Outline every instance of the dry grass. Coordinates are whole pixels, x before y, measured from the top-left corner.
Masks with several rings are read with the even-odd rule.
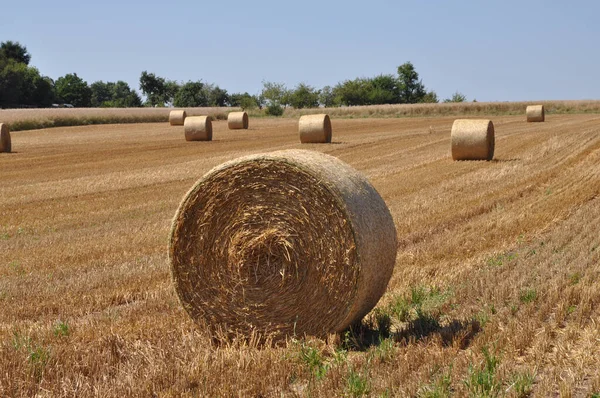
[[[494,162],[452,162],[449,151],[452,118],[334,120],[334,145],[314,145],[310,148],[332,154],[366,174],[388,204],[398,232],[399,242],[395,270],[385,295],[361,326],[336,339],[290,341],[286,347],[258,349],[249,341],[215,347],[204,329],[197,328],[180,306],[170,280],[166,249],[170,222],[182,196],[205,171],[236,156],[278,149],[307,147],[298,143],[295,119],[266,119],[253,122],[252,133],[228,130],[225,121],[214,122],[214,141],[197,145],[184,142],[169,124],[72,127],[12,134],[14,153],[0,156],[3,179],[0,196],[0,396],[340,396],[394,396],[493,395],[526,396],[532,389],[536,396],[587,396],[600,390],[598,371],[600,331],[600,116],[588,115],[546,116],[546,123],[526,123],[522,111],[519,116],[493,118],[497,136]]]
[[[284,117],[298,117],[302,115],[327,112],[331,117],[337,118],[408,117],[460,116],[475,116],[488,117],[492,115],[524,115],[527,106],[533,104],[543,104],[547,114],[565,114],[600,113],[600,100],[579,100],[577,101],[547,101],[525,102],[478,102],[423,104],[384,105],[341,107],[313,109],[308,110],[287,108],[284,113]],[[257,116],[260,116],[260,112],[254,112]]]
[[[80,108],[74,109],[61,108],[57,109],[18,109],[0,110],[0,122],[9,124],[11,131],[19,131],[55,127],[125,123],[169,122],[169,115],[173,108]],[[206,107],[208,108],[185,108],[186,116],[210,115],[215,119],[226,120],[227,114],[232,108]]]
[[[547,114],[567,114],[600,113],[600,100],[581,100],[575,101],[499,102],[478,102],[427,104],[383,105],[306,109],[285,108],[283,117],[298,119],[301,115],[326,113],[335,118],[366,118],[466,116],[523,115],[527,106],[534,104],[543,104]],[[19,131],[55,127],[102,124],[167,122],[171,108],[78,108],[76,109],[20,109],[0,110],[0,122],[9,124],[11,131]],[[187,116],[209,115],[218,120],[226,120],[228,112],[241,110],[237,108],[217,107],[215,108],[186,108]],[[247,112],[250,117],[267,117],[265,110],[255,109]]]

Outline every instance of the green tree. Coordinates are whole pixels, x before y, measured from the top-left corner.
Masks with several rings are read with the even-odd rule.
[[[200,81],[194,82],[190,82],[183,84],[179,89],[175,95],[173,103],[175,107],[201,107],[208,106],[209,101],[206,90],[204,88],[205,84]]]
[[[314,88],[304,83],[300,83],[291,93],[289,97],[289,101],[290,105],[297,109],[308,108],[314,108],[318,107],[319,103],[319,96],[320,92]]]
[[[398,80],[392,75],[384,75],[382,74],[370,79],[371,88],[368,97],[368,104],[396,104],[402,101]]]
[[[31,59],[31,55],[28,52],[25,46],[21,45],[19,42],[7,41],[0,44],[0,58],[4,58],[7,60],[11,59],[19,63],[22,63],[28,66]]]
[[[157,77],[154,73],[148,73],[147,71],[143,71],[141,74],[139,82],[140,82],[140,89],[147,99],[148,104],[152,106],[164,106],[164,101],[166,94],[166,83],[165,79],[161,77]]]
[[[117,81],[116,83],[110,82],[96,81],[90,87],[92,92],[91,103],[93,107],[138,107],[142,106],[142,102],[138,93],[131,89],[127,83],[123,81]]]
[[[26,64],[10,59],[1,66],[0,71],[0,107],[7,108],[7,107],[30,106],[49,106],[53,100],[53,83],[50,78],[42,76],[36,68],[28,66]]]
[[[422,99],[426,94],[425,88],[421,80],[419,80],[419,76],[411,62],[407,62],[398,67],[399,83],[400,94],[402,103],[416,103],[421,102]]]
[[[245,110],[255,109],[260,106],[260,100],[255,96],[248,94],[250,93],[244,92],[246,93],[234,93],[229,95],[229,99],[228,104],[233,107],[240,107]]]
[[[163,104],[173,104],[175,96],[180,89],[182,87],[175,81],[169,80],[165,80],[165,91],[163,99],[162,97]]]
[[[444,100],[445,103],[456,103],[465,102],[467,97],[458,91],[454,93],[451,98],[447,99]]]
[[[112,101],[113,97],[113,87],[114,83],[101,81],[97,81],[89,85],[92,93],[91,98],[91,107],[99,107],[104,106],[105,103]]]
[[[331,86],[325,86],[320,90],[319,97],[319,103],[325,107],[330,107],[334,106],[339,105],[339,101],[336,97],[334,91]]]
[[[340,104],[348,106],[365,105],[369,104],[369,98],[372,87],[370,79],[362,78],[358,78],[353,80],[347,80],[335,86],[333,90],[335,97],[339,97]]]
[[[429,91],[422,97],[420,102],[423,103],[438,103],[439,101],[437,94],[432,90],[433,91]]]
[[[263,81],[263,89],[261,93],[261,97],[264,102],[267,106],[276,105],[285,106],[289,105],[290,96],[290,92],[283,83],[278,83]]]
[[[208,100],[209,106],[224,107],[229,103],[229,96],[226,90],[221,88],[217,85],[209,84],[205,84],[204,88],[206,92]]]
[[[71,73],[57,79],[55,86],[56,96],[64,103],[71,104],[76,107],[90,107],[91,105],[92,91],[86,82],[75,73]]]

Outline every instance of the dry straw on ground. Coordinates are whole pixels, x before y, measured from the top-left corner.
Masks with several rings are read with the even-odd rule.
[[[489,160],[493,159],[495,142],[494,126],[491,120],[482,120],[458,119],[453,122],[451,133],[451,150],[453,160]]]
[[[299,131],[301,143],[330,143],[332,138],[332,130],[330,118],[327,114],[316,114],[314,115],[305,115],[300,117],[299,122]]]
[[[210,116],[195,116],[193,117],[188,117],[185,119],[184,126],[185,137],[186,141],[212,141],[212,122]]]
[[[173,221],[169,252],[174,283],[181,302],[191,317],[215,331],[248,336],[255,334],[276,339],[291,335],[311,335],[324,336],[328,333],[341,331],[367,314],[375,305],[384,292],[394,267],[397,243],[394,223],[386,204],[368,180],[347,164],[331,156],[316,152],[299,150],[288,150],[239,158],[216,167],[199,180],[184,198]]]
[[[242,111],[243,112],[230,112],[227,119],[228,123],[228,128],[233,130],[234,129],[248,129],[249,124],[248,115],[246,112]]]
[[[545,120],[545,113],[544,106],[542,105],[529,105],[531,106],[527,106],[526,110],[527,122],[544,122]]]
[[[174,110],[169,113],[169,122],[171,126],[179,125],[183,125],[187,115],[185,110]]]
[[[0,123],[0,152],[11,152],[11,139],[10,132],[7,124]]]

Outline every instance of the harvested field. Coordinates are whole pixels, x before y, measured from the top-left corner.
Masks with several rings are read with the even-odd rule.
[[[185,142],[182,129],[164,123],[53,128],[12,133],[12,154],[0,154],[2,177],[0,197],[0,397],[9,396],[314,396],[412,396],[435,392],[461,396],[488,393],[520,397],[532,389],[536,396],[587,396],[600,390],[600,213],[600,115],[546,115],[546,123],[526,123],[523,115],[493,118],[496,141],[493,162],[453,162],[450,153],[450,131],[454,117],[396,119],[332,119],[335,135],[331,145],[299,144],[296,119],[256,119],[248,131],[228,131],[227,121],[213,120],[213,142]],[[183,195],[201,175],[216,165],[242,155],[289,148],[311,149],[334,155],[366,175],[389,206],[399,235],[395,270],[385,295],[361,326],[330,340],[300,339],[283,347],[259,348],[249,341],[214,346],[205,330],[197,328],[180,305],[171,282],[167,253],[170,224]]]

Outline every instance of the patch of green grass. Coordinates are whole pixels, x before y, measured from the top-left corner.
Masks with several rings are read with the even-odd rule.
[[[69,327],[67,323],[62,321],[58,321],[55,326],[54,329],[54,335],[58,337],[63,336],[68,336],[69,334]]]
[[[517,258],[518,254],[512,251],[511,251],[504,253],[496,254],[487,259],[486,264],[490,267],[499,267],[503,265],[507,262],[509,262]]]
[[[348,373],[347,380],[347,392],[349,396],[354,397],[362,397],[367,395],[370,391],[370,385],[367,372],[358,372],[351,368],[350,368]]]
[[[575,272],[569,276],[569,283],[572,285],[576,285],[581,279],[581,275],[579,272]]]
[[[516,373],[513,377],[513,382],[507,390],[514,389],[515,395],[519,398],[523,398],[528,397],[532,394],[533,390],[533,385],[536,377],[535,372],[533,373],[528,371],[521,373]]]
[[[467,378],[464,383],[472,397],[498,397],[501,393],[501,383],[497,380],[496,373],[497,368],[500,362],[499,358],[492,354],[486,346],[482,350],[484,356],[484,360],[482,365],[478,367],[471,365],[469,367],[469,373]]]
[[[375,346],[373,354],[378,359],[383,362],[389,361],[393,357],[394,351],[394,340],[391,338],[380,338],[379,344]]]
[[[299,358],[305,365],[309,370],[311,374],[317,381],[322,379],[326,374],[329,367],[325,361],[325,359],[321,352],[317,349],[309,345],[304,341],[300,343],[300,347]]]
[[[452,392],[451,387],[451,369],[447,372],[443,373],[436,378],[432,383],[427,385],[420,388],[417,393],[417,397],[422,398],[443,398],[450,397]]]
[[[523,303],[529,303],[534,301],[537,297],[537,293],[535,289],[525,289],[521,291],[519,295],[519,300]]]

